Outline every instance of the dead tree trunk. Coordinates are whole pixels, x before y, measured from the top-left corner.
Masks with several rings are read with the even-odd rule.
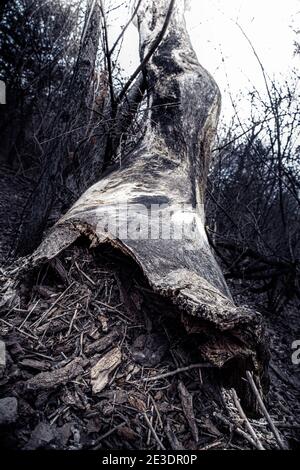
[[[140,36],[140,53],[147,86],[149,109],[145,134],[132,153],[122,161],[121,167],[111,171],[85,193],[56,225],[33,255],[28,259],[27,266],[36,266],[54,257],[82,235],[89,237],[94,247],[107,243],[131,257],[141,268],[153,290],[174,304],[188,333],[201,334],[200,354],[218,368],[226,368],[229,381],[233,381],[236,387],[241,387],[246,370],[252,370],[259,381],[265,374],[265,352],[260,317],[250,309],[235,307],[223,276],[211,250],[205,233],[203,203],[212,141],[214,137],[220,108],[220,94],[217,86],[210,74],[199,64],[186,29],[184,17],[184,0],[171,1],[173,8],[167,29],[161,42],[147,62],[143,62],[163,28],[170,4],[168,0],[143,0],[136,20]],[[197,233],[194,237],[184,236],[180,239],[161,236],[155,239],[144,236],[148,233],[147,216],[139,207],[149,209],[154,205],[158,205],[163,219],[168,216],[174,233],[180,233],[184,222],[185,233]],[[137,237],[116,236],[104,228],[104,221],[116,205],[127,203],[128,210],[119,212],[119,225],[136,227]],[[188,211],[182,212],[182,204],[187,204]]]

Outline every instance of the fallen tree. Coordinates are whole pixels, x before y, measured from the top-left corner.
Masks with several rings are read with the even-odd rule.
[[[141,271],[153,292],[173,305],[173,314],[179,318],[188,334],[199,335],[199,356],[221,372],[224,383],[236,388],[245,405],[255,409],[255,403],[244,379],[247,370],[253,372],[260,391],[267,382],[267,353],[265,347],[264,332],[259,314],[249,309],[235,306],[221,271],[210,248],[205,232],[203,203],[212,142],[217,125],[221,99],[218,87],[208,72],[199,64],[189,39],[184,20],[184,0],[161,1],[143,0],[139,8],[136,21],[140,37],[141,65],[134,77],[142,73],[145,81],[149,104],[144,134],[129,155],[121,156],[120,164],[108,170],[98,182],[88,189],[51,230],[34,253],[20,262],[12,271],[4,301],[19,292],[15,284],[29,272],[55,259],[67,248],[77,243],[82,237],[89,240],[91,251],[109,245],[133,261]],[[148,211],[158,206],[161,219],[169,221],[170,235],[149,236]],[[128,102],[126,94],[130,97],[132,78],[116,101],[116,116],[121,115]],[[117,235],[109,230],[109,215],[118,208],[118,225],[121,229]],[[120,235],[124,227],[133,227],[134,236]],[[172,233],[182,234],[173,238]],[[126,203],[126,209],[119,210]]]

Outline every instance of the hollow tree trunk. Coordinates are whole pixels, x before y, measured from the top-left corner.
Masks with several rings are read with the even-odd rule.
[[[214,137],[220,108],[220,95],[217,85],[209,74],[199,63],[191,45],[184,21],[184,0],[175,0],[172,16],[165,35],[158,48],[144,68],[150,105],[145,135],[132,153],[122,161],[121,167],[112,171],[90,188],[83,195],[59,222],[28,261],[29,265],[36,265],[54,257],[83,234],[91,238],[93,246],[109,243],[129,256],[140,266],[154,291],[170,299],[177,308],[187,332],[201,334],[200,354],[218,368],[226,367],[233,381],[242,383],[241,379],[246,369],[253,370],[258,380],[264,375],[265,352],[263,342],[263,332],[259,316],[250,309],[235,307],[222,273],[212,253],[205,233],[203,203],[212,141]],[[115,238],[111,232],[103,230],[103,221],[114,206],[128,203],[129,211],[119,213],[120,224],[138,225],[147,221],[146,215],[139,212],[138,204],[149,209],[153,205],[160,205],[162,217],[169,217],[175,232],[180,231],[184,221],[186,232],[196,233],[196,237],[184,236],[180,239],[143,239],[131,239],[120,236]],[[137,24],[139,30],[141,59],[145,56],[162,28],[169,5],[169,0],[144,0],[138,15]],[[183,213],[181,204],[187,204],[188,210]]]

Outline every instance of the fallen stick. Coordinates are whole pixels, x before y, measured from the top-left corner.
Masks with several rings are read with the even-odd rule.
[[[245,439],[255,448],[257,448],[256,442],[254,441],[252,437],[241,429],[235,424],[232,423],[227,419],[223,416],[217,413],[214,413],[214,416],[220,420],[222,422],[227,425],[227,426],[238,434]]]
[[[192,365],[176,369],[176,370],[152,377],[144,378],[143,381],[148,382],[170,377],[179,374],[179,373],[189,371],[193,369],[200,368],[209,368],[213,367],[212,365],[203,363],[199,363],[197,364],[192,364]]]
[[[51,313],[54,308],[64,296],[71,288],[75,284],[74,280],[65,290],[53,303],[46,312],[44,312],[42,316],[36,321],[31,325],[31,328],[35,328],[39,326],[46,316]]]
[[[77,303],[75,311],[70,323],[68,331],[66,337],[70,337],[69,336],[71,333],[73,326],[74,321],[75,321],[78,311],[79,305],[79,303]]]
[[[161,416],[158,408],[154,399],[150,393],[149,394],[150,400],[151,400],[155,410],[161,429],[163,429],[163,424]]]
[[[240,401],[235,390],[233,389],[232,388],[232,393],[235,405],[238,411],[240,416],[244,423],[246,427],[256,444],[256,448],[259,450],[265,450],[260,441],[249,421],[246,415],[245,414],[243,409],[240,403]]]
[[[148,431],[147,442],[147,446],[149,446],[151,441],[151,436],[152,434],[151,431],[150,427]],[[151,410],[151,416],[150,420],[149,420],[152,426],[153,426],[153,414],[154,408],[152,405]],[[149,407],[149,402],[148,405]]]
[[[20,330],[22,330],[22,329],[32,313],[33,313],[36,307],[40,301],[40,299],[38,299],[34,306],[32,308],[29,312],[28,314],[22,323],[19,327]]]
[[[266,408],[259,392],[250,371],[246,371],[246,375],[249,383],[256,398],[259,406],[269,425],[277,442],[279,446],[282,450],[287,450],[288,448],[283,442],[276,427],[275,426]]]
[[[85,273],[81,270],[76,261],[75,260],[75,265],[77,269],[93,286],[96,286],[96,283]]]
[[[14,328],[20,333],[23,335],[28,337],[34,340],[39,341],[40,341],[38,337],[30,334],[22,330],[21,328],[14,325],[1,318],[0,321],[1,321],[8,326],[12,328]]]

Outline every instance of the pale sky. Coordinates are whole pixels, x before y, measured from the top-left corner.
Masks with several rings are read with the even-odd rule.
[[[300,63],[300,57],[293,57],[293,42],[296,36],[293,30],[300,30],[300,0],[190,0],[190,10],[186,14],[187,25],[195,51],[201,64],[209,70],[216,80],[222,92],[223,98],[223,109],[227,114],[231,112],[231,107],[228,95],[228,85],[234,98],[240,90],[250,89],[253,85],[259,90],[264,92],[264,84],[259,65],[248,43],[234,22],[238,22],[250,39],[268,74],[278,80],[288,76],[292,68],[299,67]],[[131,24],[125,37],[120,58],[121,65],[129,75],[138,65],[138,37],[135,27]],[[121,24],[126,22],[129,12],[122,6],[116,17],[112,17],[112,25],[110,32],[112,42],[118,31]],[[108,3],[119,5],[119,0],[114,0]]]

